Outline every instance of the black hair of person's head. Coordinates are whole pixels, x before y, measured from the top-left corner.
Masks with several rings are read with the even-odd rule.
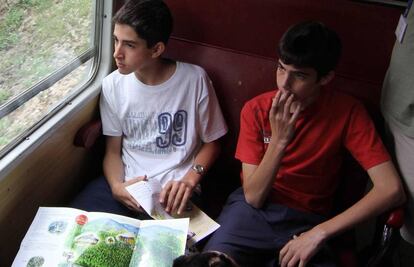
[[[340,58],[342,47],[341,41],[337,33],[320,22],[312,21],[307,21],[296,24],[292,26],[285,32],[280,41],[278,47],[278,52],[280,60],[285,64],[303,68],[312,68],[316,70],[318,79],[326,75],[331,71],[334,70]]]
[[[167,44],[173,28],[173,19],[170,11],[167,5],[161,0],[129,0],[119,9],[113,18],[113,23],[118,24],[128,25],[133,28],[139,37],[147,42],[147,47],[151,48],[159,42],[163,42],[165,45]]]

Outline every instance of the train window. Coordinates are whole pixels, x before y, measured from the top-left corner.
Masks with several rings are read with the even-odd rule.
[[[1,60],[0,69],[0,158],[61,108],[69,104],[71,100],[84,89],[93,76],[98,62],[98,35],[100,30],[96,22],[99,17],[99,5],[104,1],[94,0],[9,0],[0,2],[0,56]]]

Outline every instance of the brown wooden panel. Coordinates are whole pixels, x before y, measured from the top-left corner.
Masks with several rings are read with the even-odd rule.
[[[58,128],[51,137],[44,142],[33,152],[29,154],[5,177],[0,182],[0,235],[5,242],[0,248],[0,266],[10,266],[17,252],[21,242],[39,206],[63,206],[82,183],[81,178],[86,170],[89,160],[85,149],[74,147],[73,142],[76,131],[96,114],[97,100],[95,99],[79,112],[75,114]]]

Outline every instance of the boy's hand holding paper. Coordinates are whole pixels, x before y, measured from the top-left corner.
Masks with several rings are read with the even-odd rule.
[[[157,219],[190,218],[189,233],[190,239],[188,240],[191,245],[196,243],[213,232],[221,226],[208,216],[195,205],[189,202],[190,209],[186,209],[179,215],[177,214],[171,215],[167,213],[160,203],[159,200],[162,187],[158,180],[149,180],[147,181],[141,181],[131,185],[126,188],[131,195],[138,201],[141,206],[152,218]]]

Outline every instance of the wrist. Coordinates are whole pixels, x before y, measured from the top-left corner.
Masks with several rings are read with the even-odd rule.
[[[315,231],[316,235],[316,239],[317,238],[319,242],[323,243],[329,238],[329,234],[328,233],[321,225],[317,225],[311,230]]]
[[[200,181],[201,181],[202,177],[202,176],[191,169],[187,172],[187,174],[183,177],[183,181],[192,188],[195,188]]]
[[[204,176],[206,172],[206,168],[203,165],[194,163],[191,168],[192,171],[202,177],[203,176]]]
[[[269,141],[268,150],[269,148],[279,152],[284,152],[288,144],[288,142],[284,142],[279,140],[276,138],[272,138],[270,142]]]
[[[123,186],[123,183],[120,181],[113,181],[109,182],[109,186],[113,192],[114,191],[115,191],[122,186]]]

